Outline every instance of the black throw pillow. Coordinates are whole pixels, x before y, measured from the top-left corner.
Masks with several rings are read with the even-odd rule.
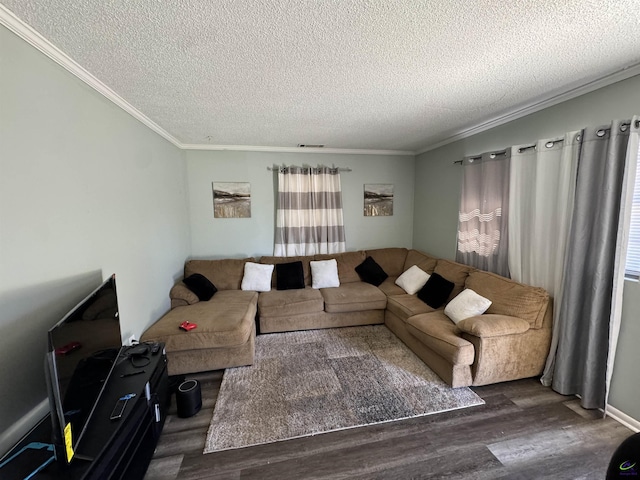
[[[276,286],[277,290],[301,289],[305,289],[303,265],[301,261],[296,261],[294,262],[277,264],[275,265],[276,275]]]
[[[389,277],[379,264],[378,265],[371,256],[368,256],[361,264],[355,267],[355,271],[359,274],[360,278],[365,282],[373,285],[378,286],[384,282]]]
[[[437,309],[445,303],[454,288],[454,283],[447,280],[438,274],[433,272],[424,286],[417,294],[418,298],[434,309]]]
[[[192,292],[196,294],[200,301],[207,301],[211,299],[213,295],[217,292],[217,289],[213,283],[209,281],[206,277],[201,274],[195,273],[184,279],[183,282]]]

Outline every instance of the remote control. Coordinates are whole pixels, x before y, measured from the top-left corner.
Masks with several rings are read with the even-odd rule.
[[[154,343],[151,349],[152,356],[153,355],[155,355],[159,353],[160,349],[160,344],[158,343]]]
[[[117,402],[110,416],[110,420],[119,420],[123,415],[127,403],[129,399],[135,397],[135,393],[133,393],[122,396]]]

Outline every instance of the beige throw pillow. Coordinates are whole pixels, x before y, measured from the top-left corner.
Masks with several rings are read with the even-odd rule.
[[[241,288],[243,290],[262,292],[267,292],[271,290],[271,285],[272,273],[275,265],[261,264],[250,262],[246,262],[244,268],[244,273],[242,281]]]
[[[413,265],[403,273],[396,279],[395,284],[399,286],[409,294],[413,295],[419,291],[426,283],[431,276],[415,265]]]
[[[335,287],[339,287],[340,283],[339,279],[336,259],[330,259],[332,260],[315,261],[311,261],[310,265],[312,276],[312,287],[315,289]]]
[[[456,325],[460,321],[471,317],[483,314],[489,307],[492,303],[491,300],[481,296],[471,289],[465,289],[446,305],[444,312]]]

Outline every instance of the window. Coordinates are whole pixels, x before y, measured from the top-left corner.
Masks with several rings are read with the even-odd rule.
[[[629,242],[627,252],[625,276],[636,279],[640,278],[640,149],[639,147],[637,159],[637,166],[632,207],[631,220],[629,236]]]

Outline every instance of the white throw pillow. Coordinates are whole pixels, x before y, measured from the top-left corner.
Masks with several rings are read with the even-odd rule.
[[[274,269],[274,265],[262,264],[247,262],[244,267],[244,273],[242,281],[241,288],[243,290],[262,292],[266,292],[271,290],[271,285],[272,273]]]
[[[331,260],[315,261],[311,261],[310,264],[312,276],[312,285],[313,289],[336,287],[340,286],[336,259],[329,259]]]
[[[403,273],[396,279],[395,284],[399,286],[409,294],[413,295],[419,291],[426,283],[430,276],[429,274],[425,272],[417,266],[413,265]]]
[[[483,314],[490,306],[492,304],[491,300],[481,296],[471,289],[465,289],[447,304],[443,312],[456,324],[460,321],[471,317]]]

